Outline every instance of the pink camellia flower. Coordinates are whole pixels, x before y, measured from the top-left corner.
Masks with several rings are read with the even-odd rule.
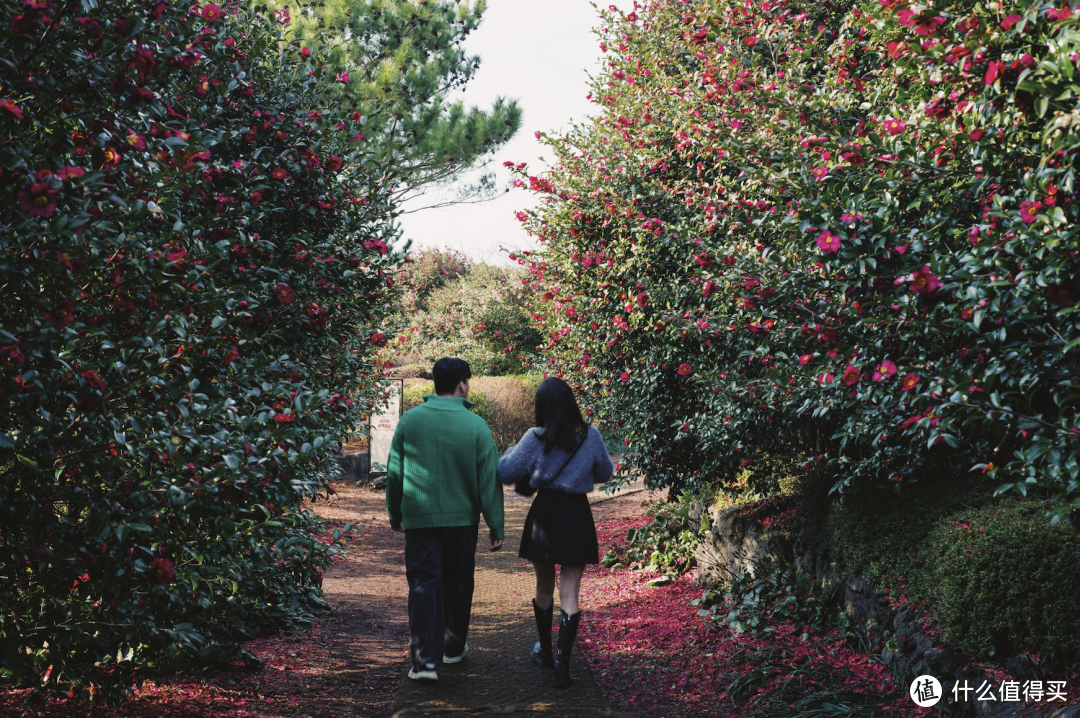
[[[820,166],[815,168],[812,172],[812,176],[819,181],[823,179],[827,176],[829,172],[829,168],[824,166]]]
[[[812,354],[804,354],[799,357],[799,365],[806,365],[812,358]]]
[[[73,299],[65,299],[45,315],[45,319],[51,323],[57,328],[65,328],[73,321],[76,307]]]
[[[19,107],[15,101],[9,98],[0,100],[0,109],[5,110],[19,119],[23,119],[23,110]]]
[[[286,284],[279,284],[274,287],[273,292],[275,297],[280,304],[285,305],[291,303],[295,296],[294,290]]]
[[[984,77],[984,85],[988,86],[993,85],[996,80],[1004,69],[1005,66],[1003,62],[997,61],[992,61],[988,64],[988,68]]]
[[[904,392],[908,392],[914,389],[920,380],[920,377],[910,372],[902,381],[901,387]]]
[[[889,135],[894,136],[901,134],[906,128],[906,124],[895,118],[890,118],[883,123],[883,127]]]
[[[85,169],[75,166],[66,166],[56,171],[56,176],[63,180],[64,179],[70,179],[83,176],[86,174]]]
[[[141,151],[146,149],[147,145],[144,136],[129,130],[125,143],[125,149],[130,150]]]
[[[1021,218],[1026,224],[1033,224],[1037,219],[1037,213],[1043,206],[1043,202],[1037,200],[1035,201],[1025,201],[1021,203],[1019,210]]]
[[[873,376],[873,380],[879,382],[886,380],[895,374],[897,370],[896,364],[888,360],[883,360],[876,368]]]
[[[752,47],[757,43],[758,39],[754,36],[751,36],[744,39],[743,42],[746,47]]]
[[[910,285],[911,290],[917,294],[929,294],[934,292],[941,286],[941,282],[935,275],[931,273],[928,265],[924,265],[919,270],[913,273]]]
[[[620,374],[619,379],[620,381],[624,383],[628,381],[630,377],[629,373],[624,371]]]
[[[306,57],[304,58],[310,57],[311,53],[310,49],[306,47],[303,47],[300,52],[302,57]]]
[[[18,196],[20,203],[20,209],[27,212],[32,216],[39,217],[47,216],[56,210],[55,198],[59,194],[59,190],[52,189],[50,181],[51,177],[47,177],[42,181],[34,183],[30,186],[19,191]]]
[[[692,368],[689,364],[683,363],[678,366],[677,371],[679,375],[684,377],[690,375],[692,372]]]
[[[202,7],[201,14],[204,20],[211,22],[218,20],[222,14],[220,7],[216,4],[208,3]]]
[[[277,23],[282,25],[290,23],[291,17],[288,9],[279,9],[274,11],[274,15]]]
[[[152,561],[150,565],[150,571],[153,578],[160,584],[165,585],[171,583],[175,576],[174,571],[175,564],[170,559],[164,558],[157,558]]]
[[[1000,24],[1002,28],[1007,31],[1011,29],[1021,18],[1021,16],[1016,14],[1010,14],[1003,19]]]
[[[817,381],[822,385],[827,385],[832,383],[835,378],[833,374],[829,373],[823,373],[817,377]]]
[[[81,376],[90,387],[104,393],[108,388],[106,383],[96,371],[92,370],[82,371]]]
[[[817,236],[816,243],[822,253],[829,254],[837,252],[841,247],[841,239],[826,229]]]
[[[348,84],[350,80],[350,75],[346,72],[339,72],[336,77],[336,81],[343,84]]]
[[[702,296],[707,298],[711,293],[715,285],[715,284],[712,280],[705,282],[702,288]]]
[[[20,364],[24,362],[25,358],[23,354],[17,345],[8,345],[0,346],[0,362],[7,364]]]
[[[861,371],[852,364],[849,364],[842,375],[842,380],[845,385],[851,386],[859,382],[861,375]]]
[[[278,413],[273,419],[278,423],[289,423],[293,422],[295,418],[292,414],[288,414]]]
[[[643,308],[647,306],[648,298],[647,292],[642,292],[637,295],[636,299],[636,303],[638,307]]]

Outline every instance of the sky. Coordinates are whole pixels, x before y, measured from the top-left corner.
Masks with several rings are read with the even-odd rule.
[[[489,107],[495,98],[501,96],[518,99],[523,111],[522,127],[514,138],[498,151],[485,171],[496,170],[501,185],[509,182],[510,173],[501,166],[503,161],[528,162],[532,174],[543,169],[545,149],[534,137],[536,131],[555,133],[598,113],[598,107],[587,100],[589,74],[599,73],[601,52],[592,29],[599,23],[599,13],[587,0],[545,0],[536,3],[523,0],[490,0],[480,26],[464,43],[468,53],[481,55],[481,66],[460,97],[467,106]],[[405,204],[400,222],[403,231],[402,242],[411,238],[414,250],[426,247],[449,247],[488,264],[508,264],[507,251],[540,247],[521,228],[513,213],[534,205],[533,195],[522,189],[515,189],[488,203],[413,211],[438,198],[429,195]],[[629,8],[632,0],[603,0],[603,4]]]

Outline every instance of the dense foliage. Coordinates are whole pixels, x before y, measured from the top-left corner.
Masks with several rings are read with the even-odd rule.
[[[527,373],[535,364],[538,354],[537,348],[542,340],[523,302],[525,273],[517,268],[505,268],[482,264],[473,265],[453,250],[428,250],[413,255],[401,271],[398,280],[405,294],[394,325],[402,327],[397,339],[388,346],[384,355],[396,365],[422,364],[429,367],[440,358],[447,356],[459,357],[469,362],[474,374],[482,376]]]
[[[315,538],[316,518],[302,503],[325,489],[331,450],[379,397],[381,373],[372,364],[396,255],[386,247],[394,239],[385,165],[369,158],[361,128],[364,118],[328,103],[336,81],[319,62],[283,45],[279,29],[286,19],[185,1],[21,2],[1,1],[0,60],[5,67],[0,110],[0,525],[0,681],[111,698],[165,670],[205,668],[242,654],[234,642],[260,630],[293,627],[321,606],[321,571],[334,549]]]
[[[600,417],[618,429],[652,482],[681,487],[731,476],[762,452],[806,452],[833,474],[835,489],[866,480],[901,485],[939,474],[982,470],[1004,490],[1052,492],[1054,522],[1080,507],[1080,396],[1075,161],[1078,131],[1075,76],[1080,28],[1070,6],[1024,0],[1006,6],[972,0],[832,2],[793,0],[655,0],[626,13],[605,10],[600,33],[608,60],[592,86],[599,117],[548,142],[558,161],[548,174],[520,177],[543,201],[520,218],[548,248],[529,258],[535,300],[548,302],[543,318],[551,368],[573,378]]]
[[[661,506],[651,520],[642,526],[629,529],[626,535],[626,546],[614,546],[602,556],[601,563],[607,568],[628,567],[632,569],[647,569],[656,571],[665,576],[677,576],[688,572],[695,567],[695,551],[701,540],[701,534],[707,532],[708,518],[704,515],[697,525],[689,518],[690,502],[678,502],[669,502]]]
[[[488,112],[475,107],[466,109],[461,101],[447,102],[448,95],[461,91],[480,67],[480,56],[466,54],[462,43],[478,26],[487,5],[483,0],[326,0],[316,3],[293,0],[270,0],[277,16],[290,19],[285,36],[296,45],[318,53],[330,72],[342,79],[332,100],[362,114],[373,157],[393,163],[386,177],[387,185],[403,198],[448,185],[466,171],[490,160],[493,152],[505,144],[520,127],[521,111],[514,100],[498,98]],[[506,190],[496,186],[492,174],[486,174],[437,206],[463,200],[489,199]]]

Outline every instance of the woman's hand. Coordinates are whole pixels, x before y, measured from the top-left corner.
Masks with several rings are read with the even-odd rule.
[[[502,548],[503,544],[503,540],[492,540],[490,546],[489,552],[494,552],[498,551]]]

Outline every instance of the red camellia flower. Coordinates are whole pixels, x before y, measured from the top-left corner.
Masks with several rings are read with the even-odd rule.
[[[294,290],[286,284],[279,284],[274,287],[273,292],[275,297],[280,304],[285,305],[291,303],[295,296]]]
[[[163,585],[171,583],[175,576],[173,569],[175,565],[170,559],[164,558],[157,558],[152,561],[150,565],[150,571],[153,578]]]
[[[928,265],[924,265],[919,270],[912,275],[912,279],[910,285],[911,290],[918,294],[929,294],[934,292],[940,287],[941,282],[935,275],[930,272]]]
[[[0,346],[0,362],[7,364],[20,364],[24,362],[25,358],[21,351],[16,344]]]
[[[912,391],[920,381],[920,377],[910,372],[902,381],[901,387],[904,392]]]
[[[1005,63],[998,61],[992,61],[988,64],[988,68],[984,77],[984,85],[992,85],[996,80],[1005,67]]]
[[[221,16],[222,12],[219,6],[215,4],[210,3],[203,6],[201,14],[204,20],[211,22],[218,20]]]
[[[249,197],[249,200],[252,205],[257,205],[262,197],[262,193],[256,190],[257,191],[253,191]]]
[[[88,370],[81,373],[81,377],[85,380],[88,386],[101,392],[104,393],[108,388],[106,383],[99,375],[96,371]]]
[[[47,216],[56,210],[55,198],[59,194],[59,190],[51,189],[51,174],[41,181],[34,183],[29,187],[23,189],[17,194],[20,202],[20,209],[27,212],[32,216],[39,217]]]
[[[816,240],[816,244],[823,253],[828,254],[834,253],[840,249],[841,245],[841,241],[839,237],[831,234],[830,230],[826,230],[819,234]]]
[[[304,47],[303,47],[300,52],[302,56],[306,58],[311,56],[311,52],[310,48]]]
[[[23,119],[23,110],[19,108],[16,102],[10,98],[6,98],[0,101],[0,108],[15,116],[16,118]]]
[[[128,62],[128,66],[134,69],[138,74],[141,80],[144,81],[151,75],[156,65],[156,59],[153,51],[148,45],[141,45],[136,50]]]
[[[90,143],[90,139],[88,135],[82,132],[74,132],[71,136],[71,140],[74,146],[74,152],[80,156],[87,153]]]
[[[637,295],[636,299],[636,303],[638,307],[643,308],[647,306],[648,299],[648,295],[646,292],[642,292]]]
[[[340,157],[332,157],[327,159],[324,165],[328,171],[335,172],[341,169],[342,165],[342,161]]]
[[[743,40],[744,45],[748,47],[753,47],[757,43],[758,39],[754,36],[750,36]]]
[[[624,371],[620,374],[619,379],[620,381],[624,383],[628,381],[630,377],[629,373]]]
[[[1061,284],[1051,285],[1046,291],[1046,298],[1053,305],[1061,308],[1072,307],[1080,300],[1080,291],[1074,284],[1068,283],[1059,283]]]
[[[842,376],[842,380],[845,385],[850,386],[856,384],[860,379],[861,375],[861,371],[853,365],[849,363]]]
[[[44,316],[46,319],[58,328],[62,328],[66,327],[73,321],[76,307],[74,300],[70,299],[65,299]]]
[[[274,179],[280,180],[284,180],[288,177],[288,173],[285,169],[280,167],[277,167],[272,170],[271,175]]]
[[[64,179],[69,179],[84,176],[86,171],[82,168],[74,166],[65,166],[56,172],[56,176],[63,180]]]
[[[677,371],[679,375],[684,377],[690,375],[692,372],[692,368],[689,364],[683,363],[678,366]]]
[[[873,376],[874,381],[880,382],[892,376],[896,373],[897,369],[896,365],[892,362],[888,360],[884,360],[877,367]]]

